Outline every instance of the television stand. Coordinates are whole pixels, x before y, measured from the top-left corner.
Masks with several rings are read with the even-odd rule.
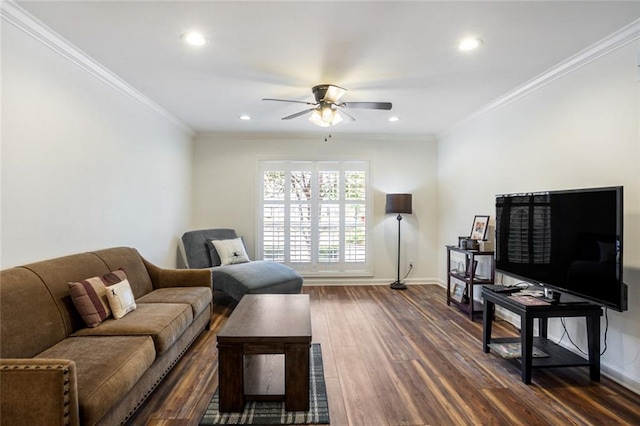
[[[484,299],[483,310],[483,352],[489,353],[491,342],[498,343],[508,343],[521,342],[521,359],[515,360],[520,362],[522,381],[526,384],[531,384],[532,368],[543,368],[577,366],[589,366],[590,378],[594,381],[600,381],[600,318],[602,314],[602,307],[589,303],[563,303],[562,300],[555,304],[533,305],[525,305],[514,300],[504,293],[493,291],[490,286],[483,286],[482,295]],[[585,317],[587,329],[588,349],[588,360],[554,343],[547,339],[548,318],[558,317]],[[521,334],[519,338],[511,338],[491,339],[491,334],[494,305],[500,306],[520,316],[521,320]],[[534,345],[550,356],[537,358],[532,357]],[[537,317],[539,325],[539,337],[533,337],[533,322]]]

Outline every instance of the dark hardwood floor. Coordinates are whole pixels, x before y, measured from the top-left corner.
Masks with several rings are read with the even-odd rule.
[[[332,425],[615,425],[619,424],[640,425],[640,396],[602,376],[601,383],[590,382],[587,367],[534,370],[532,384],[527,386],[521,382],[519,371],[507,361],[481,350],[481,321],[470,322],[467,316],[445,302],[445,290],[435,285],[411,285],[407,291],[393,291],[386,286],[320,287],[305,287],[303,291],[310,295],[313,333],[313,341],[321,344]],[[232,300],[216,295],[214,324],[211,330],[205,331],[165,379],[130,423],[137,425],[197,425],[217,385],[216,331],[221,327],[235,305]],[[493,337],[517,336],[517,330],[503,320],[494,324]]]

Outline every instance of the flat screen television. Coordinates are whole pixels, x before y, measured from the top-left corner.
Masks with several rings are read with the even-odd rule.
[[[529,282],[542,285],[565,294],[569,294],[618,311],[627,310],[627,288],[623,281],[623,186],[525,193],[503,194],[496,196],[496,271]]]

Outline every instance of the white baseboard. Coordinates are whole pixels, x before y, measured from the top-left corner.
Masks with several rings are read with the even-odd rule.
[[[327,278],[323,277],[316,277],[312,278],[304,278],[304,286],[353,286],[376,285],[389,285],[395,280],[391,279],[376,279],[368,278],[346,277]],[[401,281],[408,285],[425,285],[438,284],[438,279],[434,278],[410,278]]]

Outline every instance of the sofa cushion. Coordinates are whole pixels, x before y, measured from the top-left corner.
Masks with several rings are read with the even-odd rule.
[[[30,270],[41,278],[51,294],[65,323],[67,337],[76,330],[85,328],[86,324],[74,306],[70,293],[68,283],[82,281],[89,277],[104,275],[119,268],[108,268],[102,260],[90,253],[83,253],[37,262],[20,267]]]
[[[106,289],[106,294],[109,305],[113,313],[114,319],[120,319],[130,312],[136,309],[136,303],[128,280],[126,279],[118,283],[110,285]]]
[[[107,274],[86,279],[79,282],[72,282],[68,284],[72,300],[74,305],[88,327],[95,327],[111,315],[111,311],[107,297],[106,285],[115,284],[126,279],[126,274],[121,269]]]
[[[208,308],[212,300],[212,294],[209,288],[205,287],[177,287],[173,288],[162,288],[154,291],[136,300],[138,304],[147,303],[183,303],[191,305],[194,318],[198,316],[202,311]]]
[[[84,328],[73,334],[74,337],[85,336],[124,336],[147,335],[152,336],[157,354],[163,354],[182,334],[193,321],[193,316],[191,306],[187,304],[169,303],[141,303],[136,310],[130,313],[120,320],[108,319],[95,328]]]
[[[73,337],[65,339],[41,353],[35,358],[47,358],[70,359],[76,363],[78,398],[81,424],[95,424],[130,391],[155,360],[156,355],[152,339],[148,336],[105,336],[101,337]]]
[[[0,358],[30,358],[63,339],[67,337],[64,319],[50,292],[38,275],[31,271],[21,267],[0,271]]]
[[[154,289],[150,276],[138,251],[133,248],[125,247],[116,247],[92,252],[91,253],[97,257],[112,270],[123,269],[126,273],[132,289],[134,297],[138,298],[150,292]]]

